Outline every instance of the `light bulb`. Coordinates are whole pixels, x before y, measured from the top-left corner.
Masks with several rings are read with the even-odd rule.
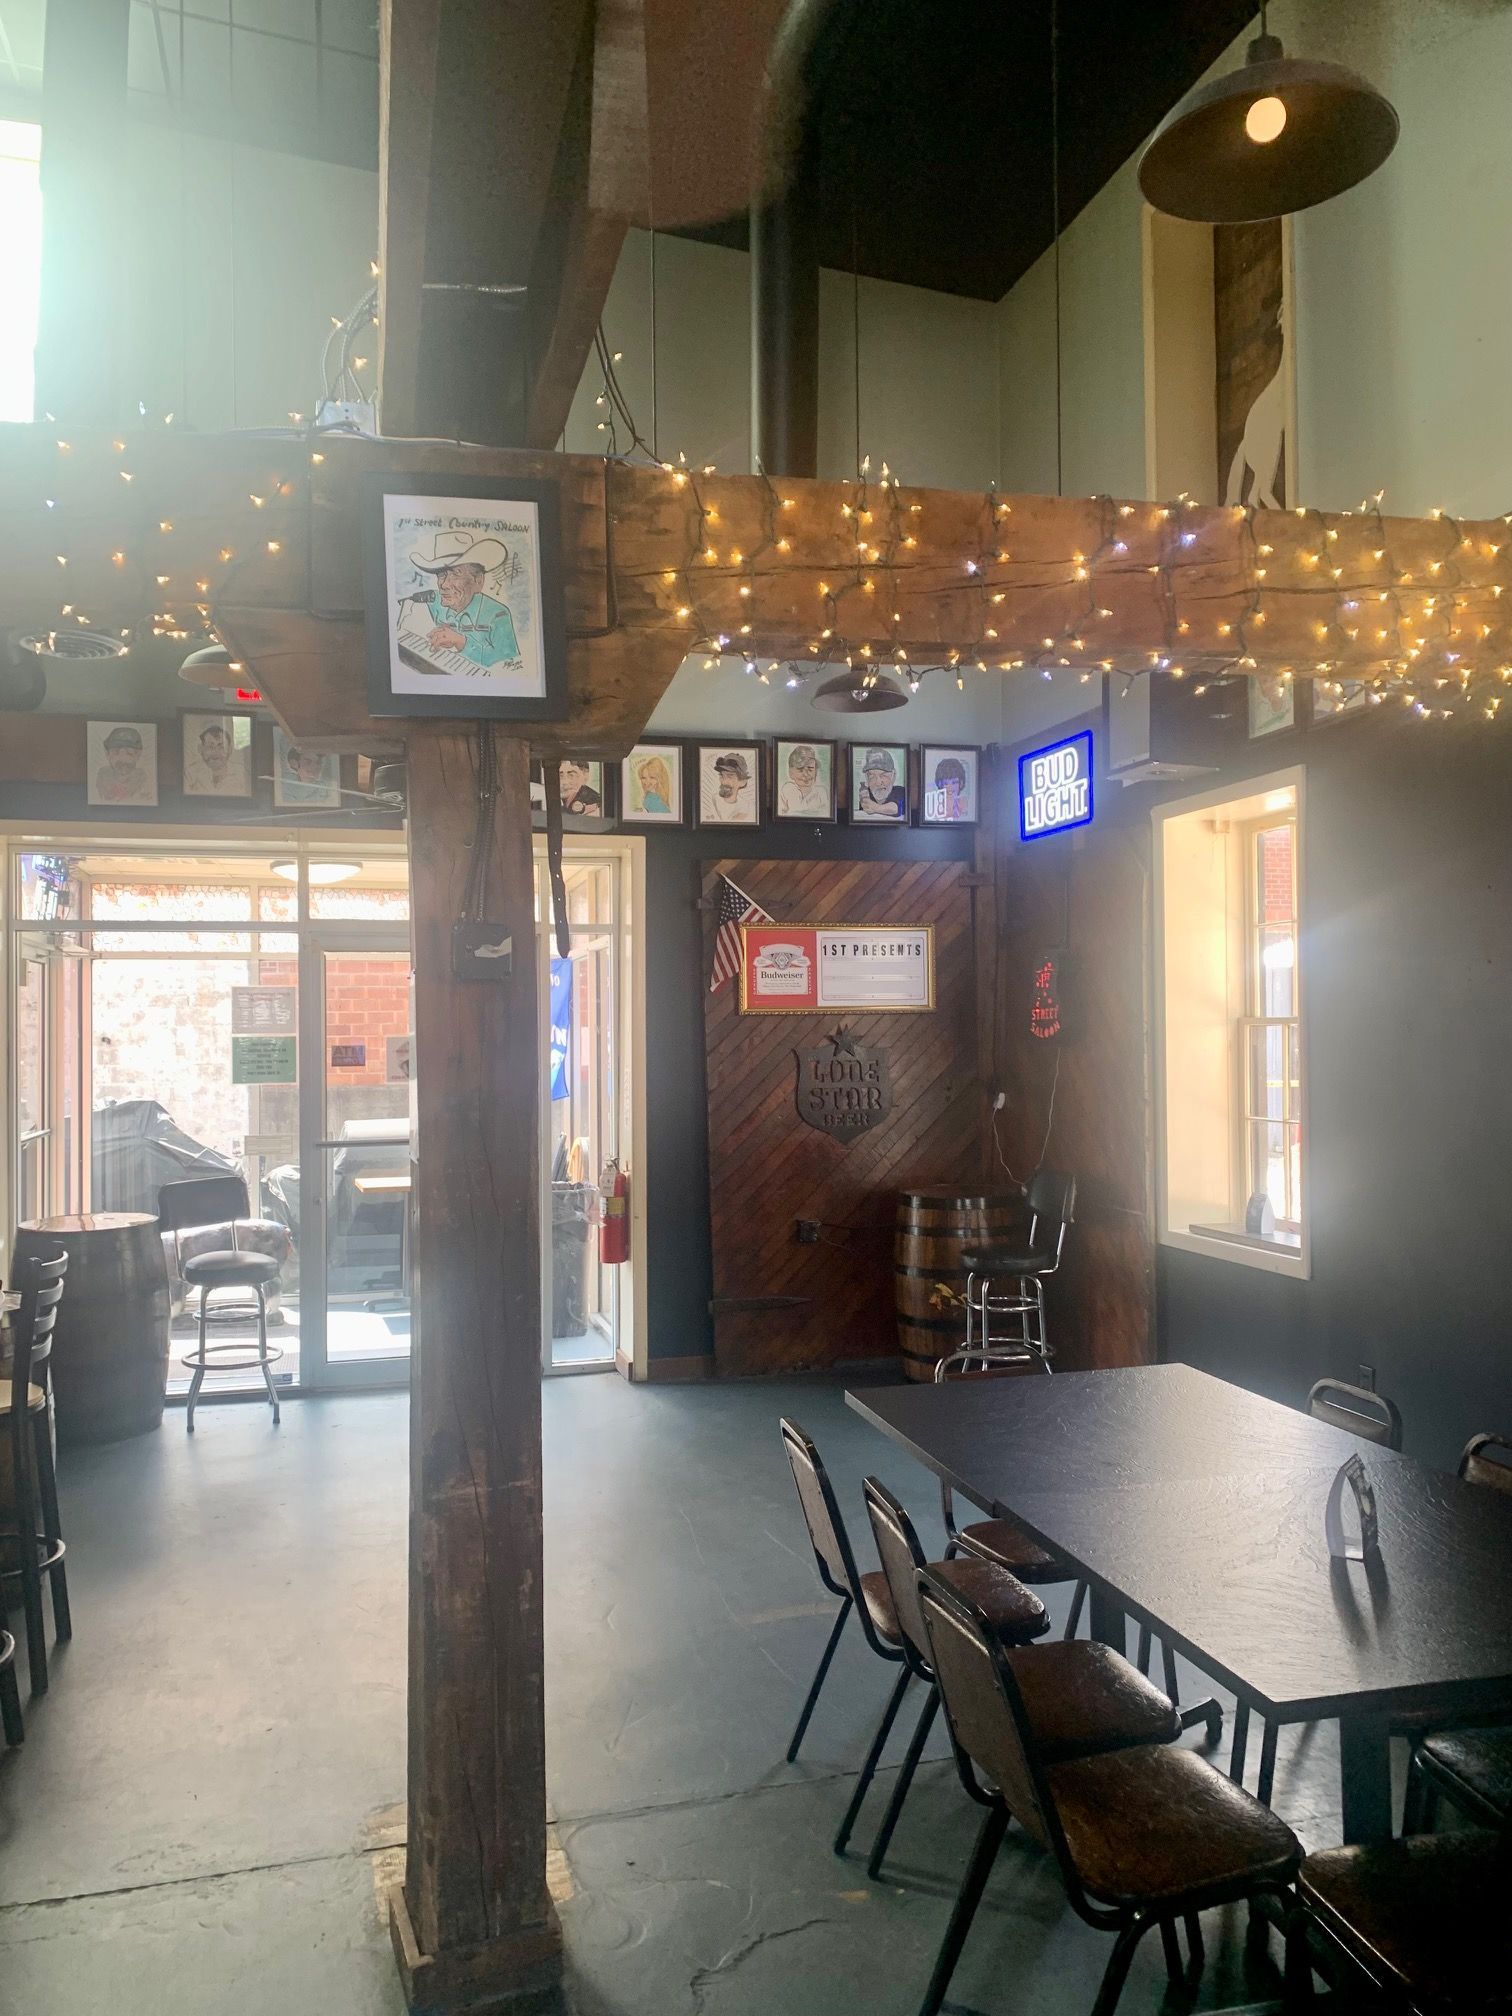
[[[1287,111],[1284,102],[1274,95],[1267,95],[1252,102],[1245,116],[1245,130],[1250,140],[1257,144],[1269,144],[1279,137],[1287,123]]]

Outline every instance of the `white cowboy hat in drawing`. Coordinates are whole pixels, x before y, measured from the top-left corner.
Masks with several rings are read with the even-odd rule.
[[[502,542],[494,537],[460,531],[437,532],[418,545],[410,554],[410,562],[420,573],[439,574],[458,566],[477,566],[485,577],[494,573],[506,563],[509,553]]]

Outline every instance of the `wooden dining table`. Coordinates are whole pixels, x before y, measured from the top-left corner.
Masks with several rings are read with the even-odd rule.
[[[1128,1616],[1145,1624],[1233,1694],[1242,1708],[1278,1724],[1338,1720],[1344,1840],[1382,1839],[1392,1831],[1391,1731],[1512,1715],[1512,1501],[1180,1363],[1135,1368],[847,1391],[847,1403],[971,1502],[1021,1526],[1089,1582],[1092,1635],[1123,1649]],[[1324,1510],[1336,1474],[1349,1455],[1361,1455],[1377,1498],[1380,1549],[1369,1563],[1332,1558],[1325,1535]]]

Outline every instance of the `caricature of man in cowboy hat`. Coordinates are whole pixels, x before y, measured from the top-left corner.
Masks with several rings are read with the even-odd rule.
[[[409,554],[416,571],[434,577],[435,588],[412,599],[430,611],[432,626],[427,640],[432,651],[455,650],[483,669],[520,659],[513,617],[506,605],[483,592],[485,580],[503,568],[509,558],[507,548],[497,538],[460,531],[435,533]]]

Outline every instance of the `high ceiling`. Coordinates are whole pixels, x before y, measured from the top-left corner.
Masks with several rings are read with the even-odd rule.
[[[999,299],[1053,240],[1051,0],[836,0],[810,63],[819,141],[823,264],[849,271],[854,255],[865,275],[986,299]],[[1062,225],[1081,209],[1254,16],[1251,0],[1058,0],[1060,205]],[[736,218],[689,234],[744,247],[746,221]]]

